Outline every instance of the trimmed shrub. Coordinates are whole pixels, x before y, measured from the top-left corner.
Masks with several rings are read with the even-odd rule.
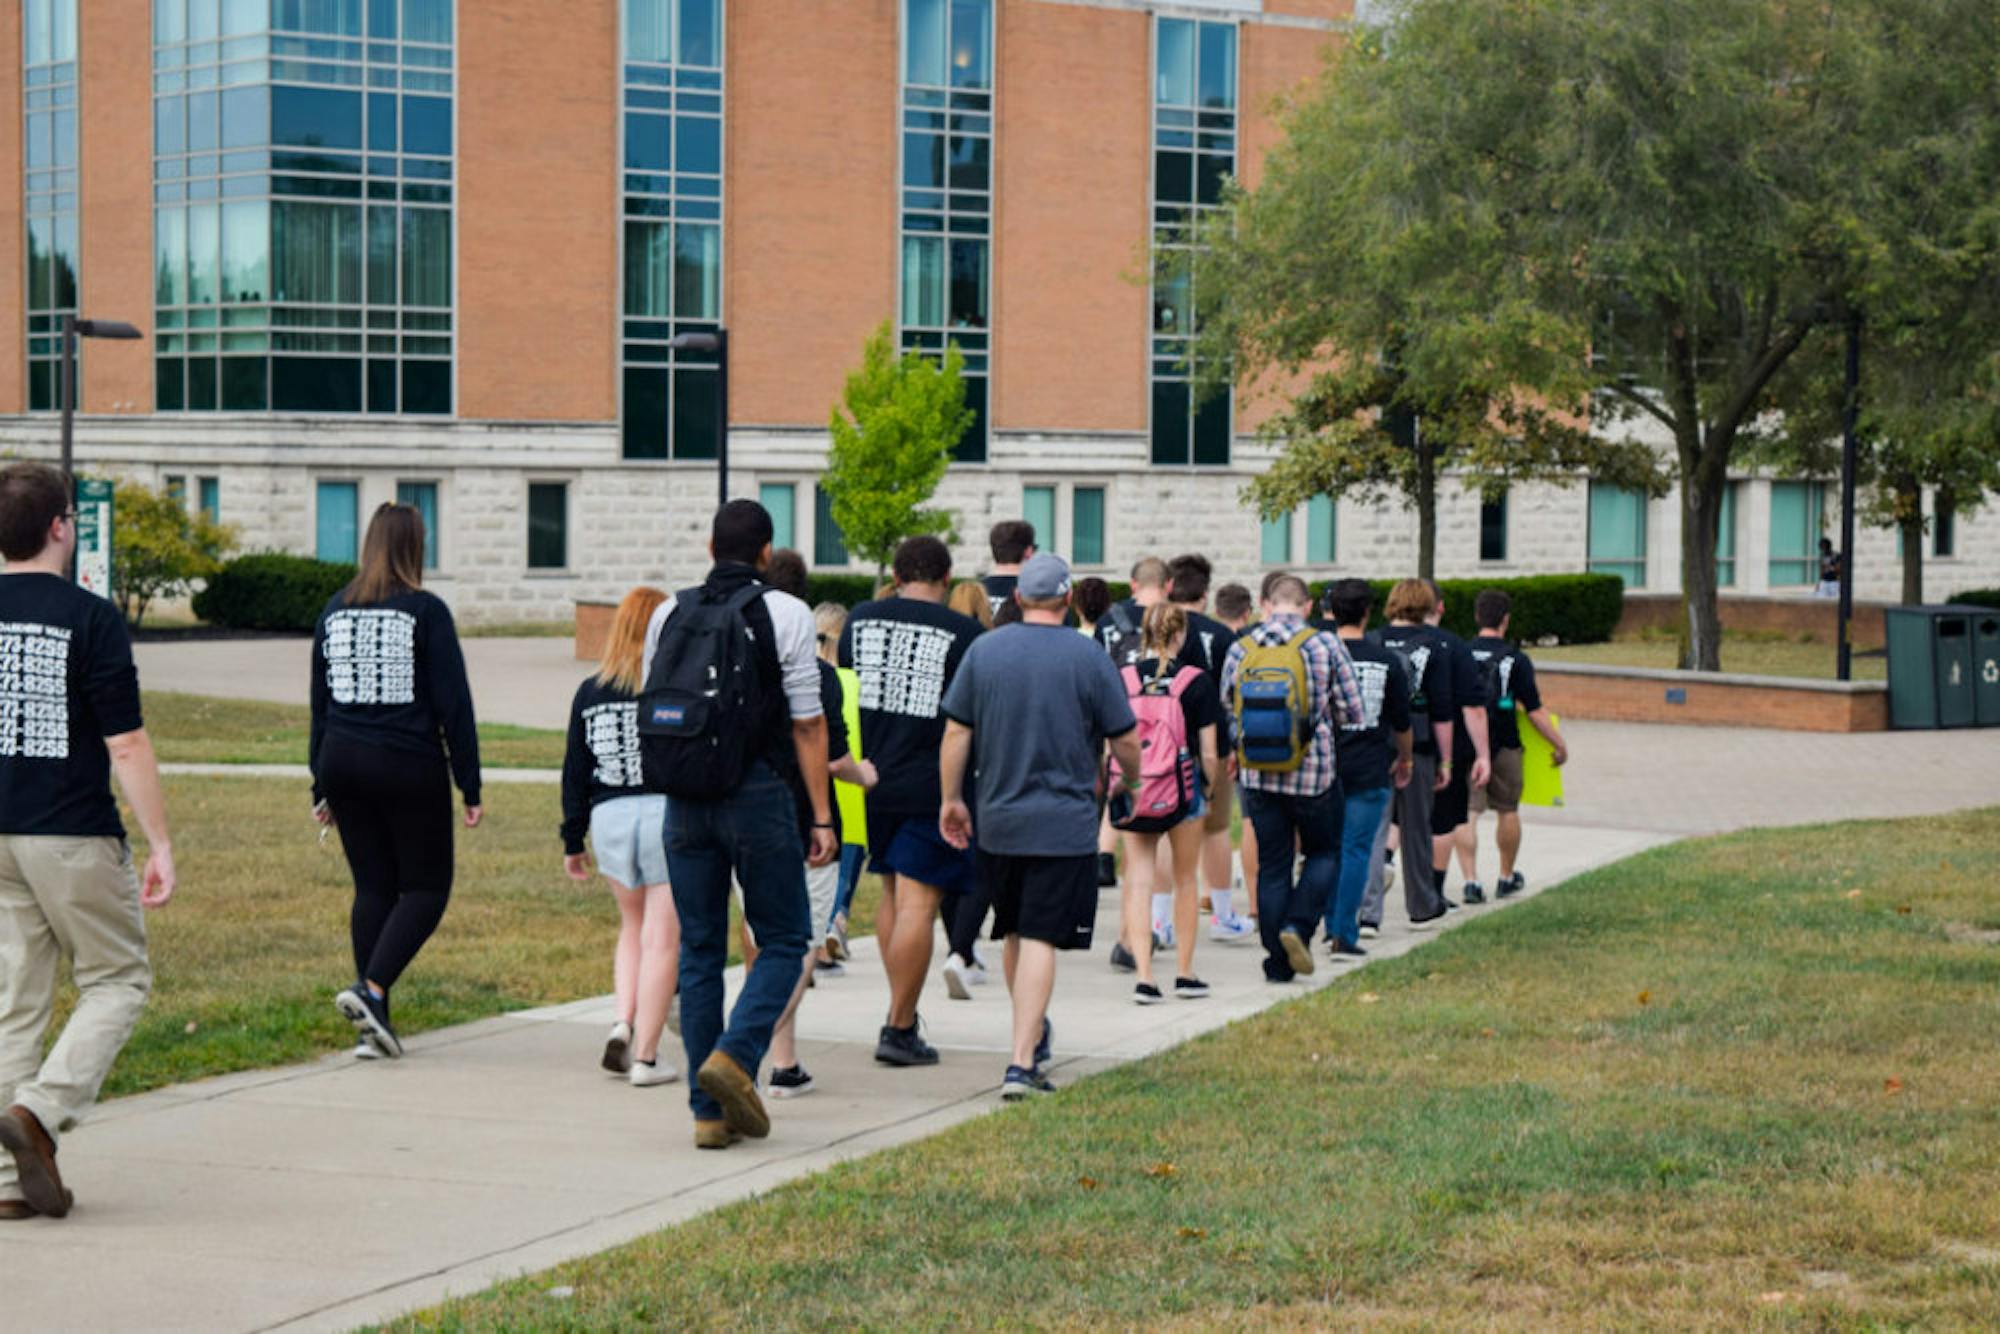
[[[1616,575],[1583,573],[1487,579],[1449,579],[1436,581],[1446,604],[1443,627],[1466,638],[1477,635],[1473,606],[1479,593],[1492,588],[1507,592],[1513,600],[1510,637],[1529,646],[1550,635],[1565,644],[1609,641],[1622,617],[1624,584]],[[1372,580],[1375,601],[1371,624],[1382,624],[1382,608],[1395,581]],[[1314,586],[1316,599],[1324,594],[1325,583]]]
[[[1964,590],[1949,599],[1953,604],[1970,605],[2000,609],[2000,588]]]
[[[875,579],[868,575],[832,574],[815,574],[808,577],[806,602],[810,607],[829,601],[851,608],[872,599],[875,591]]]
[[[233,629],[312,632],[328,601],[356,576],[355,565],[327,562],[284,553],[253,553],[228,562],[193,599],[194,614],[209,623]]]

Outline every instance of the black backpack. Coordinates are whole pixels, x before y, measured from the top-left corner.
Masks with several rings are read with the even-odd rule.
[[[734,793],[768,736],[769,692],[745,611],[769,589],[754,579],[726,597],[711,597],[703,587],[677,594],[676,608],[664,626],[640,701],[638,715],[644,787],[648,790],[683,799],[715,801]]]
[[[1140,659],[1142,643],[1141,626],[1132,607],[1123,601],[1112,604],[1103,629],[1103,642],[1115,665],[1121,668],[1135,665]]]

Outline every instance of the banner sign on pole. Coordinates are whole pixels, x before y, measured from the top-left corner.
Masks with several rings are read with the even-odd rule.
[[[112,481],[96,479],[81,479],[77,485],[77,554],[76,558],[77,582],[80,587],[107,599],[111,598],[112,545],[114,489]]]

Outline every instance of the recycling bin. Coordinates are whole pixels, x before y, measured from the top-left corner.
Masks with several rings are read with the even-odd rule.
[[[1975,622],[1981,617],[1977,608],[1944,605],[1889,608],[1885,610],[1890,726],[1899,729],[1927,729],[1969,727],[1978,722],[1977,670],[1974,658]]]
[[[1972,625],[1972,635],[1976,723],[1982,727],[2000,726],[2000,610],[1988,608],[1971,608],[1968,612]]]

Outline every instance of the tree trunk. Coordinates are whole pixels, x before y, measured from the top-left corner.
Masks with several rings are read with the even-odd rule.
[[[1721,671],[1721,638],[1716,561],[1723,493],[1733,435],[1721,436],[1711,430],[1706,440],[1700,438],[1700,426],[1677,431],[1680,461],[1682,625],[1679,646],[1679,665],[1682,670]]]
[[[1436,507],[1437,472],[1435,451],[1420,419],[1416,428],[1415,452],[1417,493],[1416,498],[1419,525],[1418,544],[1418,578],[1435,580],[1435,555],[1437,518]]]
[[[1900,538],[1901,602],[1905,605],[1920,605],[1924,600],[1923,562],[1924,558],[1924,527],[1920,488],[1909,479],[1899,479],[1896,484],[1896,505],[1897,527]],[[1844,553],[1844,559],[1852,560],[1852,553]]]

